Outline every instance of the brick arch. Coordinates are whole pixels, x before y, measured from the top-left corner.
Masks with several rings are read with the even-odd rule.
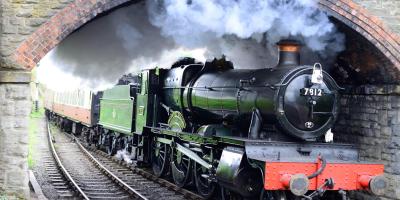
[[[24,67],[29,70],[34,68],[39,61],[52,49],[58,45],[65,38],[74,31],[78,29],[87,22],[91,20],[100,14],[122,5],[133,0],[76,0],[50,18],[47,22],[41,25],[38,29],[19,45],[13,55],[13,60],[19,65]]]
[[[41,59],[45,55],[60,42],[71,33],[93,18],[102,13],[132,0],[100,0],[96,1],[82,0],[77,0],[59,12],[47,22],[39,27],[29,38],[22,42],[15,52],[13,58],[17,64],[23,66],[27,69],[32,69]],[[388,29],[380,19],[372,15],[366,10],[351,0],[319,0],[319,4],[320,8],[347,25],[362,35],[379,49],[393,64],[400,72],[400,37]]]
[[[400,36],[396,34],[387,27],[378,17],[374,16],[367,10],[358,5],[351,0],[319,0],[319,5],[322,10],[324,10],[331,15],[359,33],[369,41],[387,57],[392,63],[397,70],[400,70]]]

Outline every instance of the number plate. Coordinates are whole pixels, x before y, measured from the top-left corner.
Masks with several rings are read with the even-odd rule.
[[[300,90],[300,94],[304,96],[323,96],[324,94],[324,93],[323,89],[313,88],[303,88]]]

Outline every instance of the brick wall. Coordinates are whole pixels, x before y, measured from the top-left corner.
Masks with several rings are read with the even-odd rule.
[[[15,68],[31,68],[52,48],[56,45],[71,32],[98,14],[130,0],[96,0],[92,1],[86,0],[1,0],[0,39],[0,67]],[[321,8],[359,32],[378,47],[394,64],[398,68],[400,68],[400,38],[389,30],[392,29],[395,33],[400,34],[400,1],[396,0],[319,0]],[[18,50],[18,52],[15,56],[11,56]],[[25,44],[21,48],[20,44]],[[389,29],[385,28],[389,25]],[[31,40],[25,41],[30,38]]]
[[[98,15],[129,1],[130,0],[39,0],[31,0],[27,1],[17,0],[1,0],[3,9],[1,22],[3,29],[0,44],[0,51],[2,52],[0,58],[0,67],[7,68],[31,69],[53,48],[66,37],[81,26]]]
[[[1,46],[3,54],[0,59],[0,65],[16,68],[33,68],[36,64],[48,51],[54,47],[69,34],[100,13],[127,2],[134,2],[137,0],[95,0],[91,1],[87,0],[59,0],[55,1],[51,0],[31,0],[27,1],[15,0],[3,0],[6,15],[11,17],[3,17],[2,23],[5,28],[3,32],[9,35],[3,42],[9,43]],[[394,65],[398,69],[400,69],[400,44],[395,41],[400,39],[397,35],[387,29],[379,18],[373,16],[367,11],[370,7],[367,5],[366,9],[363,9],[351,0],[318,0],[321,8],[336,18],[342,21],[358,32],[359,32],[377,47]],[[391,2],[397,2],[397,0],[384,0]],[[393,16],[398,16],[398,13],[394,13]],[[36,31],[32,35],[32,30]],[[385,20],[389,18],[381,18]],[[55,11],[60,11],[55,14]]]
[[[340,21],[336,21],[340,31],[346,34],[346,50],[338,56],[335,67],[332,69],[331,73],[341,86],[345,86],[347,89],[341,99],[341,109],[338,121],[333,129],[336,141],[347,143],[359,144],[361,149],[361,159],[365,161],[371,161],[385,164],[385,172],[390,184],[386,195],[377,199],[400,199],[400,190],[397,185],[400,185],[400,85],[400,73],[386,55],[377,49],[377,46],[351,27]],[[350,195],[355,199],[362,199],[371,200],[377,198],[364,193],[357,192]]]
[[[349,85],[378,84],[400,84],[400,72],[386,56],[372,43],[359,33],[339,20],[333,20],[339,31],[345,34],[346,41],[345,44],[346,47],[344,51],[339,54],[336,59],[336,66],[331,68],[330,72],[334,77],[336,81],[342,85],[346,84]]]
[[[384,86],[361,86],[342,96],[341,101],[341,111],[337,122],[333,129],[335,135],[335,139],[340,142],[347,142],[359,144],[361,149],[361,159],[365,161],[380,162],[385,164],[385,172],[390,184],[389,189],[382,199],[400,199],[400,190],[398,187],[400,184],[400,96],[398,96],[400,90],[400,86],[390,85]],[[357,193],[355,199],[369,199],[364,195]]]
[[[354,30],[365,38],[371,43],[383,54],[392,62],[397,71],[400,69],[400,36],[387,27],[382,20],[378,17],[371,14],[368,9],[362,7],[355,3],[351,0],[319,0],[321,9],[324,10],[333,17],[338,20],[345,24],[349,27]],[[386,0],[389,1],[398,1],[396,0]]]
[[[32,68],[50,49],[54,47],[69,34],[98,15],[130,0],[0,0],[0,69],[24,70]],[[400,0],[319,0],[321,9],[326,11],[339,21],[357,33],[349,36],[355,40],[349,43],[349,48],[364,49],[364,52],[349,51],[343,55],[345,61],[354,68],[366,69],[373,66],[375,71],[365,71],[365,75],[356,75],[361,83],[371,83],[375,84],[388,83],[398,83],[400,64],[400,37],[394,33],[400,34],[399,20],[400,14]],[[343,141],[360,143],[362,150],[362,158],[366,160],[375,161],[383,160],[386,164],[386,172],[390,177],[391,188],[386,196],[400,198],[400,189],[396,190],[395,186],[400,184],[399,179],[400,157],[399,153],[400,105],[400,98],[398,94],[388,93],[365,93],[365,91],[389,91],[386,89],[365,89],[364,93],[346,95],[342,97],[343,111],[335,128],[338,138]],[[0,189],[0,193],[4,190],[22,197],[27,197],[26,171],[27,125],[30,106],[29,87],[25,80],[9,79],[3,76],[4,72],[0,70]],[[366,53],[371,60],[363,62],[358,61],[365,58]],[[351,36],[364,38],[362,43],[358,43],[359,39],[355,39]],[[377,73],[383,77],[373,79]],[[23,84],[14,84],[15,80]]]

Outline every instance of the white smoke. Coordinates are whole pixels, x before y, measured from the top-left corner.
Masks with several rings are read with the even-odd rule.
[[[131,164],[133,161],[132,162],[133,157],[132,156],[129,152],[124,149],[122,150],[118,150],[115,156],[118,160],[122,160],[126,162],[127,164]]]
[[[167,68],[180,57],[189,56],[205,61],[204,52],[203,48],[192,49],[186,48],[175,44],[173,40],[163,37],[160,32],[160,29],[154,26],[149,22],[146,8],[144,2],[137,4],[122,8],[87,24],[69,36],[58,46],[49,53],[40,61],[38,73],[41,82],[53,89],[68,89],[83,85],[95,90],[101,90],[111,86],[124,74],[131,72],[137,72],[144,68],[153,68],[157,66]],[[67,72],[62,76],[56,76],[58,71],[62,71]],[[70,77],[73,75],[77,77]]]
[[[267,41],[271,44],[278,42],[281,38],[294,37],[301,38],[307,46],[314,51],[340,51],[344,49],[343,42],[344,36],[338,33],[334,25],[329,20],[327,14],[317,9],[317,0],[213,0],[212,0],[151,0],[147,5],[149,11],[152,24],[160,28],[164,36],[173,38],[177,44],[189,47],[198,47],[203,45],[217,42],[226,35],[233,35],[242,39],[261,39],[260,35],[266,34]]]
[[[252,68],[273,67],[277,62],[277,52],[275,44],[279,39],[290,37],[299,39],[306,45],[301,56],[303,64],[333,60],[336,53],[344,49],[344,36],[338,32],[325,13],[318,10],[316,0],[150,0],[118,9],[87,24],[69,36],[55,49],[41,61],[39,75],[47,85],[67,85],[84,83],[90,87],[100,90],[113,84],[123,74],[157,66],[167,68],[180,57],[190,56],[203,61],[207,58],[219,57],[223,54],[234,63],[235,68]],[[64,77],[49,76],[49,69],[54,67],[79,77],[82,81],[70,81]]]

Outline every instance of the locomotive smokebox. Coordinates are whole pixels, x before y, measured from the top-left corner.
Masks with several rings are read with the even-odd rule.
[[[291,40],[287,39],[288,40],[282,40],[277,43],[279,52],[278,67],[283,67],[298,66],[300,63],[300,50],[301,46],[300,42],[299,42],[295,40]]]

